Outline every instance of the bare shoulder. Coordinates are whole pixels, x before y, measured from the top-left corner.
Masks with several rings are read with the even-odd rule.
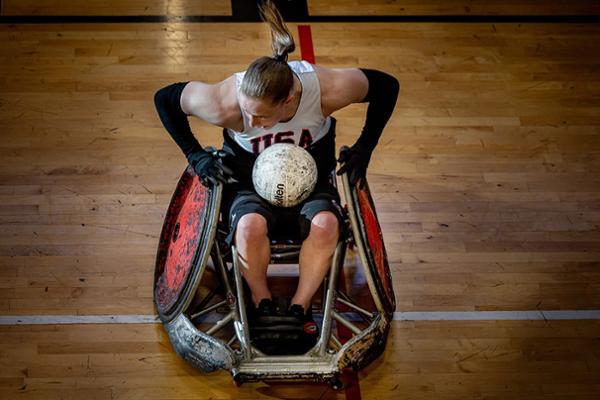
[[[319,82],[321,90],[321,100],[323,112],[326,116],[350,104],[360,102],[365,98],[368,90],[368,80],[362,71],[357,68],[329,68],[314,66]]]
[[[192,81],[187,84],[182,93],[181,98],[181,105],[182,109],[186,114],[195,116],[217,126],[226,127],[230,127],[242,118],[237,98],[235,80],[233,75],[222,81],[214,84],[210,84],[198,81]]]

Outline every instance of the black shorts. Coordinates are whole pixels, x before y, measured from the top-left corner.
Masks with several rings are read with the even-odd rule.
[[[225,164],[234,170],[234,177],[240,182],[225,186],[224,202],[223,216],[227,215],[229,231],[226,240],[228,244],[232,243],[234,233],[240,218],[248,213],[258,213],[266,219],[270,239],[283,238],[303,241],[309,235],[311,222],[315,215],[322,211],[331,211],[338,218],[340,233],[344,226],[339,194],[334,184],[335,178],[335,168],[337,164],[335,156],[335,119],[332,118],[331,128],[327,135],[307,149],[317,163],[318,177],[314,192],[306,200],[296,206],[287,208],[274,206],[263,199],[255,192],[251,178],[251,173],[256,156],[244,150],[231,139],[224,130],[224,149],[228,155],[224,159]]]
[[[343,219],[339,196],[335,187],[326,189],[316,190],[304,201],[297,206],[285,208],[272,205],[262,198],[254,191],[244,190],[237,193],[231,203],[228,218],[229,232],[226,239],[227,243],[231,244],[238,223],[242,216],[251,213],[261,214],[266,219],[270,239],[305,240],[309,233],[312,219],[321,211],[331,211],[337,218],[340,231],[343,227]]]

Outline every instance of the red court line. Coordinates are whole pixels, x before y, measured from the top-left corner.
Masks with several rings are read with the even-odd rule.
[[[311,30],[310,25],[299,25],[298,28],[301,56],[302,60],[305,60],[315,65],[315,59],[312,38]]]

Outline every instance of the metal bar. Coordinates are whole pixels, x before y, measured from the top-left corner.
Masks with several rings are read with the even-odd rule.
[[[280,260],[282,259],[294,257],[299,255],[299,251],[289,251],[291,252],[272,253],[271,255],[271,259],[274,260]]]
[[[319,357],[312,355],[302,355],[274,356],[265,355],[254,357],[250,362],[246,361],[239,365],[248,365],[249,363],[258,364],[288,363],[296,363],[298,364],[309,363],[326,364],[330,362],[331,356],[327,355],[324,357]]]
[[[343,304],[366,316],[367,318],[372,319],[374,314],[356,305],[355,304],[341,298],[337,298],[337,302],[338,301]]]
[[[351,301],[351,299],[344,291],[338,290],[338,297],[344,298],[345,300],[350,301]]]
[[[278,360],[274,360],[267,363],[248,362],[240,364],[237,370],[238,373],[256,377],[260,379],[274,379],[283,377],[296,378],[300,378],[303,376],[320,376],[328,374],[333,374],[337,372],[337,365],[321,361],[303,362],[286,362]]]
[[[323,281],[322,296],[322,300],[320,304],[319,312],[322,314],[323,314],[325,304],[325,300],[327,296],[327,290],[328,286],[329,278],[326,276]]]
[[[332,334],[330,338],[333,343],[337,346],[338,350],[342,347],[342,344],[336,336]]]
[[[190,320],[194,320],[194,319],[213,311],[222,306],[227,304],[227,303],[226,299],[222,301],[214,304],[202,310],[201,311],[190,316]]]
[[[302,246],[301,244],[289,244],[283,243],[273,242],[270,244],[271,250],[276,252],[279,250],[300,250]]]
[[[237,301],[232,289],[227,272],[226,268],[218,243],[215,242],[213,248],[214,254],[214,258],[216,258],[216,263],[218,267],[220,277],[223,284],[225,288],[225,297],[228,302],[230,299],[236,301],[234,302],[232,301],[229,305],[231,309],[235,311],[234,320],[239,322],[240,318],[239,313],[236,306]]]
[[[228,323],[233,320],[233,316],[234,312],[233,311],[229,313],[224,317],[224,318],[216,322],[210,329],[205,332],[207,335],[211,336],[218,331],[224,327]]]
[[[237,340],[237,335],[235,334],[228,340],[227,345],[230,346]]]
[[[239,266],[237,251],[236,247],[233,245],[231,246],[236,290],[238,302],[239,321],[235,321],[234,326],[236,330],[242,351],[247,359],[252,359],[252,354],[250,346],[250,338],[248,322],[243,301],[244,297],[243,285],[241,273]]]
[[[345,318],[335,311],[333,311],[333,318],[349,329],[356,335],[362,334],[362,330],[347,320]]]
[[[218,287],[214,287],[202,300],[198,305],[195,305],[194,309],[198,309],[203,310],[216,294],[218,290]]]
[[[333,257],[328,280],[328,286],[323,313],[323,319],[321,333],[318,345],[318,353],[321,357],[325,354],[329,341],[329,337],[331,333],[332,319],[332,313],[335,302],[336,288],[338,281],[339,272],[344,259],[345,241],[339,240]]]

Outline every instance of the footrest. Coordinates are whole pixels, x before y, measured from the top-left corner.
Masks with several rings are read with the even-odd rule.
[[[265,354],[270,355],[299,355],[304,354],[310,350],[317,342],[318,336],[317,332],[307,332],[305,326],[306,322],[304,318],[299,316],[291,315],[288,312],[289,299],[281,297],[273,299],[273,312],[269,315],[258,315],[251,319],[249,327],[251,342],[255,347]]]

